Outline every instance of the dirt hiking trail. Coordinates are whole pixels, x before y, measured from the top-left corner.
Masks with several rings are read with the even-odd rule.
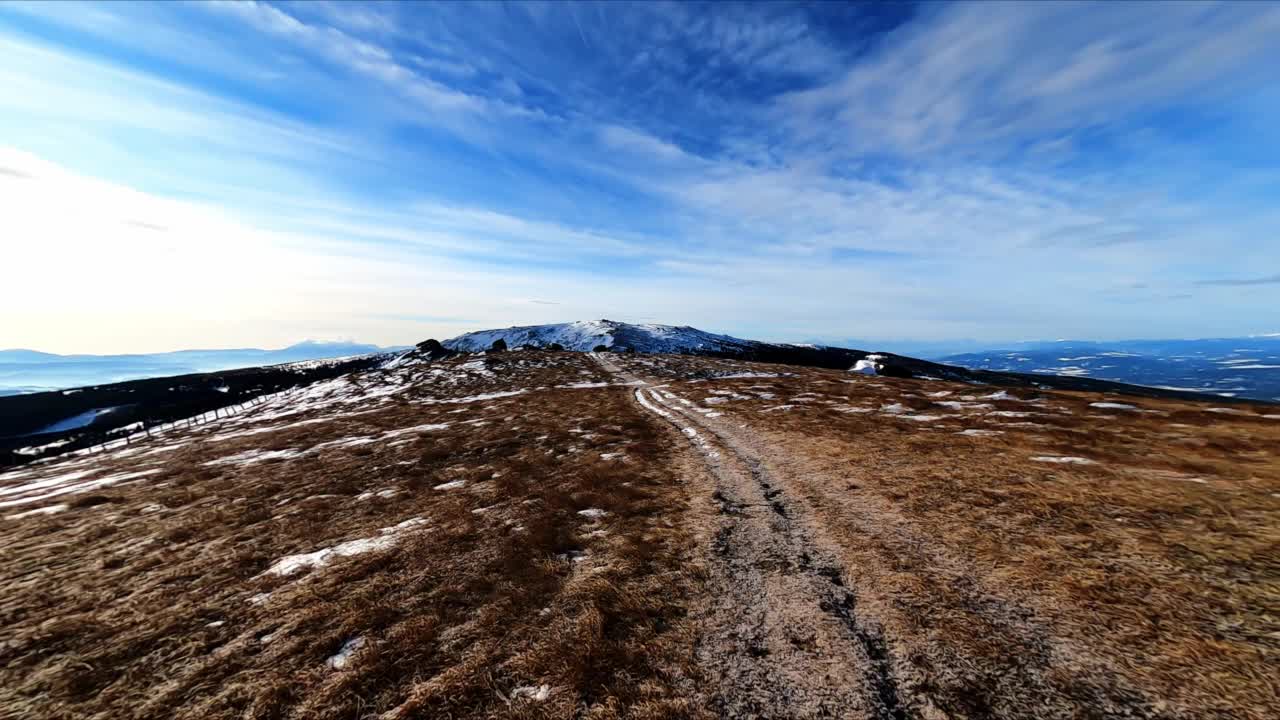
[[[901,702],[880,628],[858,616],[856,596],[844,583],[842,570],[832,553],[815,543],[803,510],[789,494],[785,479],[772,476],[756,453],[734,437],[730,428],[667,389],[626,373],[604,355],[592,355],[605,368],[636,385],[635,398],[642,407],[679,429],[697,450],[708,469],[699,479],[708,485],[694,493],[713,499],[718,511],[707,565],[710,605],[698,613],[704,637],[697,650],[699,662],[714,684],[712,705],[727,717],[784,717],[807,718],[852,717],[898,720],[910,717]]]

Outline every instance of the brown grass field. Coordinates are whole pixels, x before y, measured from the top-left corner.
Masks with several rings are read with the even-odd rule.
[[[1280,718],[1280,409],[993,388],[676,356],[611,356],[620,373],[583,354],[521,351],[409,365],[315,385],[219,423],[171,433],[111,453],[52,460],[0,476],[0,715],[18,718],[686,718],[719,717],[1022,718]],[[753,663],[799,683],[831,657],[819,643],[793,637],[789,648],[738,643],[722,583],[735,581],[723,545],[742,541],[734,561],[783,575],[805,573],[813,557],[847,604],[834,611],[818,590],[742,597],[768,620],[834,613],[846,622],[825,631],[858,668],[835,668],[858,679],[847,706],[801,693],[743,706],[724,670]],[[726,500],[732,462],[769,479],[763,501]],[[804,561],[752,556],[753,543],[776,531]],[[732,536],[727,524],[754,513],[768,523],[733,526],[760,537]],[[659,412],[636,402],[642,388]]]

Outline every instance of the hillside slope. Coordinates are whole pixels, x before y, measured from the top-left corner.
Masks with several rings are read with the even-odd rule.
[[[51,460],[0,474],[0,630],[0,704],[20,717],[239,718],[449,717],[574,718],[842,717],[847,718],[1272,718],[1280,702],[1270,676],[1278,628],[1272,601],[1280,589],[1280,415],[1263,405],[1238,407],[882,377],[696,356],[528,351],[401,362],[325,380],[207,426],[175,429],[118,451]]]

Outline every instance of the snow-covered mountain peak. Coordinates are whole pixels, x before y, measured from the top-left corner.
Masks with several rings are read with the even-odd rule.
[[[705,332],[688,326],[672,326],[656,324],[633,324],[605,319],[553,324],[504,328],[467,333],[443,342],[444,347],[460,351],[477,351],[489,349],[496,340],[501,339],[511,348],[526,346],[547,347],[557,343],[567,350],[588,351],[600,346],[608,348],[628,348],[647,353],[679,353],[739,350],[759,344],[753,341]]]

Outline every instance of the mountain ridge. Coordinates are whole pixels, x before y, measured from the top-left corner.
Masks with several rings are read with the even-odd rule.
[[[469,332],[441,342],[444,348],[457,352],[484,352],[501,339],[510,350],[523,347],[552,348],[585,352],[600,348],[614,352],[661,353],[695,355],[833,369],[854,370],[895,377],[944,380],[1012,387],[1031,387],[1100,392],[1115,392],[1139,396],[1225,401],[1245,400],[1182,388],[1175,388],[1067,374],[1063,375],[964,367],[887,352],[807,344],[771,343],[712,333],[688,326],[637,324],[602,319],[540,325],[517,326]]]

